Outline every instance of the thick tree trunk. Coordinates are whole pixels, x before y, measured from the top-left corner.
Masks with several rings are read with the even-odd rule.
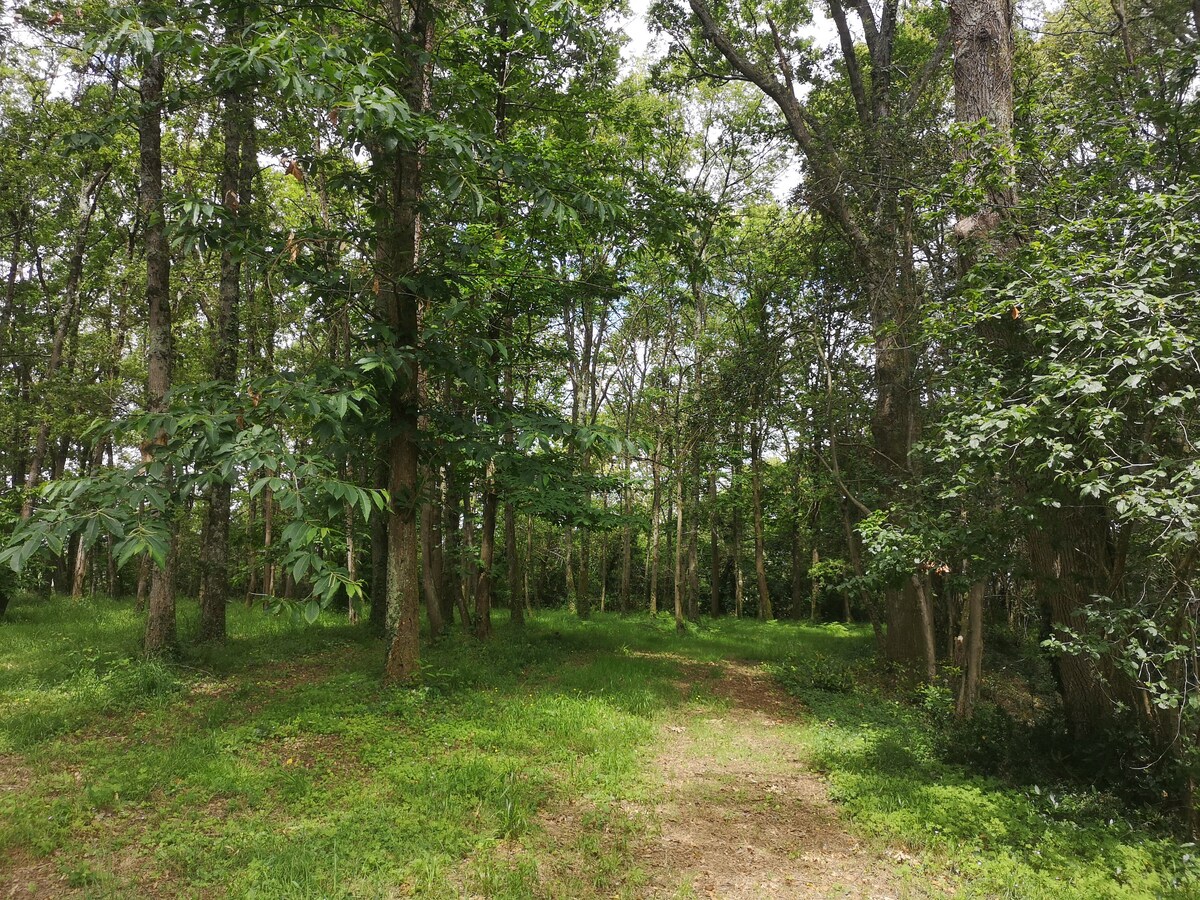
[[[417,269],[421,234],[420,205],[422,194],[422,148],[403,147],[381,152],[380,169],[387,187],[385,209],[380,210],[377,237],[377,253],[381,265],[379,302],[397,349],[409,355],[405,372],[397,372],[389,396],[390,437],[387,446],[389,473],[387,604],[390,644],[385,667],[385,679],[392,682],[410,681],[419,676],[419,626],[420,576],[417,513],[420,505],[418,444],[419,366],[415,350],[419,342],[419,297],[407,281]],[[407,62],[408,70],[403,95],[413,111],[427,110],[434,23],[432,5],[425,0],[388,0],[388,16],[396,53]]]
[[[154,413],[167,411],[167,395],[171,388],[173,357],[170,294],[170,249],[167,238],[163,197],[163,178],[161,138],[165,68],[163,53],[156,49],[149,52],[143,61],[139,123],[139,183],[144,224],[143,241],[147,268],[145,296],[148,314],[147,341],[147,409]],[[160,654],[171,650],[176,642],[176,621],[174,581],[176,534],[174,503],[170,503],[162,516],[166,525],[168,547],[162,566],[154,566],[150,579],[148,613],[144,644],[147,653]],[[147,461],[153,457],[153,446],[166,443],[166,434],[150,436],[145,453]],[[162,475],[169,492],[174,495],[171,467],[166,466]],[[147,25],[157,25],[159,13],[147,6]]]
[[[876,466],[884,481],[886,502],[890,505],[898,502],[901,487],[909,475],[909,459],[915,427],[916,407],[913,379],[915,361],[910,330],[901,324],[906,322],[909,312],[899,294],[893,268],[885,261],[878,261],[875,270],[873,308],[875,337],[875,382],[877,395],[871,423]],[[909,578],[902,585],[885,591],[887,615],[886,656],[893,662],[924,670],[926,651],[919,596]]]
[[[954,54],[953,72],[956,122],[966,126],[985,125],[987,141],[1007,159],[1011,157],[1013,112],[1013,0],[952,0],[950,7],[950,33]],[[985,205],[957,221],[953,230],[958,242],[960,271],[966,273],[979,247],[995,241],[994,231],[1008,216],[1016,198],[1012,187],[1002,182],[989,188]],[[972,583],[967,599],[963,678],[956,710],[960,717],[970,718],[977,701],[983,661],[983,606],[986,581]],[[998,327],[990,323],[980,329],[998,345],[1011,344],[1015,333],[1010,322]],[[958,148],[959,159],[967,156],[966,148]],[[1052,565],[1050,560],[1042,557],[1043,564]],[[1083,673],[1071,672],[1072,679]]]
[[[983,620],[986,583],[981,581],[972,583],[968,591],[966,611],[966,632],[964,639],[963,675],[956,707],[957,716],[964,718],[971,718],[978,698],[982,671],[983,651]]]
[[[1027,542],[1036,589],[1053,637],[1068,640],[1067,630],[1086,634],[1087,624],[1082,611],[1094,595],[1108,593],[1111,567],[1108,519],[1102,507],[1080,505],[1077,500],[1065,502],[1059,509],[1047,510],[1040,527],[1028,535]],[[1055,669],[1067,722],[1076,740],[1087,741],[1105,733],[1111,725],[1115,710],[1114,699],[1130,703],[1135,698],[1124,679],[1102,660],[1098,662],[1083,655],[1059,655],[1055,661]]]
[[[952,0],[950,12],[951,43],[954,49],[954,71],[955,117],[960,124],[974,126],[986,121],[987,139],[998,150],[1011,151],[1013,112],[1013,0]],[[955,223],[955,234],[959,239],[977,242],[990,239],[992,231],[1007,215],[1013,201],[1012,189],[1006,185],[990,188],[987,205]]]
[[[220,307],[213,375],[215,382],[230,385],[237,379],[241,292],[241,253],[236,245],[241,236],[238,227],[250,202],[253,175],[256,169],[255,149],[251,134],[253,125],[247,110],[246,98],[231,90],[223,99],[222,129],[224,144],[220,191],[233,238],[221,251],[219,290]],[[226,634],[226,608],[229,592],[228,559],[232,483],[222,479],[209,490],[205,529],[207,538],[201,548],[199,641],[224,641]],[[242,27],[242,14],[238,13],[227,29],[237,35]]]

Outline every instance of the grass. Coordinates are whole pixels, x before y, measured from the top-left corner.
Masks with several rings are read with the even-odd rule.
[[[233,605],[226,645],[185,651],[173,665],[137,657],[141,621],[126,602],[24,599],[0,623],[0,886],[36,885],[41,896],[334,898],[341,897],[638,897],[645,883],[636,861],[639,824],[624,811],[648,791],[645,773],[665,718],[711,699],[705,682],[683,679],[680,661],[759,660],[794,675],[796,660],[822,660],[821,671],[841,671],[869,653],[869,636],[859,629],[727,621],[675,635],[672,621],[599,615],[584,623],[564,613],[542,612],[520,633],[501,620],[489,644],[455,636],[427,649],[422,687],[384,690],[378,682],[384,647],[365,630],[328,613],[309,627]],[[861,832],[907,848],[928,871],[956,876],[966,896],[1145,897],[1187,894],[1171,885],[1189,868],[1179,844],[1133,823],[1081,797],[1040,796],[975,777],[939,761],[921,713],[876,694],[821,691],[792,677],[812,715],[797,734]],[[184,644],[195,627],[195,608],[184,603],[180,618]],[[819,683],[842,692],[847,680],[839,674]],[[553,813],[570,808],[573,819],[560,828]]]
[[[888,691],[867,687],[848,688],[845,661],[832,667],[835,674],[812,678],[806,665],[778,667],[777,673],[811,714],[802,740],[808,749],[810,764],[828,778],[831,796],[863,832],[884,840],[917,859],[933,877],[949,875],[959,882],[954,896],[1027,900],[1200,898],[1200,872],[1194,846],[1170,836],[1169,823],[1152,811],[1127,807],[1109,793],[1062,780],[1049,786],[986,777],[946,759],[947,734],[939,732],[938,715],[925,708],[934,689],[926,689],[924,702],[905,702]],[[1052,767],[1030,762],[1041,773]]]

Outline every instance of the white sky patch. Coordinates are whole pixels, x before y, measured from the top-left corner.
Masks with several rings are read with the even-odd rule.
[[[663,50],[661,40],[655,40],[648,27],[647,12],[651,0],[629,0],[629,15],[618,18],[619,25],[630,40],[621,51],[622,69],[626,74],[643,62],[651,61],[660,56]]]

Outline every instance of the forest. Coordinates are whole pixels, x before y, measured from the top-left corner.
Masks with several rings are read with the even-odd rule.
[[[1200,0],[556,0],[0,0],[0,897],[315,897],[1140,898],[1200,896],[1200,396]]]

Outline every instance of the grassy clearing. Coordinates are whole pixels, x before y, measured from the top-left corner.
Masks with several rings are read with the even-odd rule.
[[[677,637],[671,622],[600,615],[585,623],[563,613],[542,613],[522,634],[501,623],[491,644],[453,637],[428,650],[422,688],[381,689],[382,644],[331,614],[306,627],[234,606],[226,646],[187,651],[175,666],[137,659],[140,621],[126,602],[55,600],[17,603],[0,626],[0,860],[0,885],[37,886],[39,895],[311,898],[480,895],[495,898],[641,896],[646,880],[634,861],[639,826],[622,810],[647,800],[645,771],[664,717],[718,707],[700,663],[729,659],[784,664],[797,659],[860,660],[869,650],[869,636],[852,629],[727,621]],[[1165,897],[1187,867],[1180,846],[1081,796],[1041,796],[969,776],[938,761],[921,715],[878,695],[815,690],[799,689],[814,718],[796,733],[862,831],[906,845],[930,870],[960,872],[968,896]],[[189,604],[181,628],[185,641],[196,613]]]
[[[628,829],[616,804],[638,790],[640,762],[660,717],[687,700],[676,660],[654,654],[685,651],[702,661],[764,653],[780,659],[793,648],[790,629],[730,628],[681,643],[668,624],[603,617],[584,624],[564,614],[544,614],[521,635],[501,624],[496,640],[483,647],[470,639],[450,639],[429,650],[423,687],[383,691],[377,682],[384,648],[364,630],[327,615],[310,628],[234,606],[227,646],[187,651],[176,666],[137,659],[140,622],[128,604],[99,600],[77,604],[62,600],[26,602],[11,609],[0,635],[0,752],[10,763],[12,789],[0,793],[0,848],[25,852],[44,878],[47,860],[62,883],[92,897],[134,892],[277,897],[388,896],[405,890],[437,898],[472,889],[494,897],[526,897],[538,892],[566,897],[616,889],[636,892],[638,874],[627,867]],[[538,810],[569,803],[584,808],[587,827],[575,836],[579,847],[539,846]],[[538,852],[576,856],[547,884],[539,883]],[[188,604],[180,627],[186,641],[196,611]],[[494,856],[518,838],[525,851]]]

